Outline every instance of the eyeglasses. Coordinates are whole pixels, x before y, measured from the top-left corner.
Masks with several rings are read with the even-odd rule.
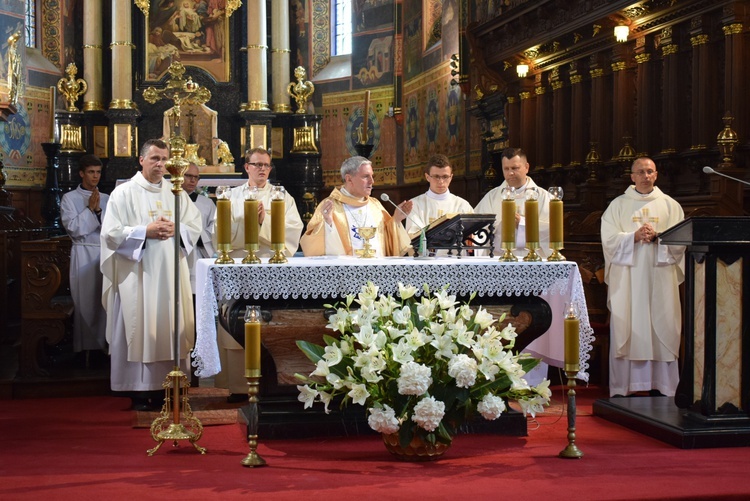
[[[198,175],[194,175],[184,174],[184,176],[183,176],[185,179],[196,180],[196,181],[200,179],[200,176]]]
[[[434,175],[436,176],[430,175],[428,174],[429,177],[436,180],[441,181],[448,181],[451,179],[452,175]]]
[[[274,166],[273,165],[268,163],[252,162],[248,162],[248,165],[251,165],[259,169],[270,169]]]

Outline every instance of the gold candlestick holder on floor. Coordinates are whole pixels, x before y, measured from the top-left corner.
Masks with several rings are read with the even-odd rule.
[[[245,374],[248,384],[248,392],[249,402],[247,418],[248,418],[248,443],[250,451],[246,457],[241,462],[242,465],[248,467],[255,467],[266,466],[267,462],[257,453],[258,439],[259,413],[259,381],[261,377],[260,370],[246,370]]]
[[[565,370],[565,374],[567,378],[568,392],[568,405],[567,409],[568,427],[568,431],[567,435],[568,443],[566,447],[559,453],[559,457],[564,458],[573,458],[575,459],[583,457],[584,453],[579,449],[575,443],[576,439],[576,402],[575,398],[576,376],[579,370],[577,366],[572,366],[566,365]]]
[[[147,454],[151,456],[156,453],[164,442],[171,440],[176,448],[179,440],[187,440],[202,454],[206,454],[206,449],[195,443],[201,438],[203,429],[202,423],[193,415],[187,394],[189,386],[187,376],[177,367],[167,375],[167,379],[164,384],[165,390],[165,402],[162,408],[161,415],[152,422],[151,429],[152,438],[159,443],[153,448],[148,450]]]
[[[256,253],[259,248],[259,244],[246,244],[245,249],[248,253],[242,261],[243,264],[260,264],[261,260],[257,257]]]

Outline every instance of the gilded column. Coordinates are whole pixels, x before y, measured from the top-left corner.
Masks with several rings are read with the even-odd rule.
[[[103,56],[102,10],[102,0],[84,0],[83,62],[83,78],[87,82],[88,88],[84,96],[83,111],[104,110],[102,67]]]
[[[273,111],[281,113],[291,113],[290,99],[286,91],[291,78],[290,69],[290,53],[289,14],[289,1],[274,1],[271,8],[272,32],[272,46],[271,50]]]
[[[267,53],[266,4],[265,0],[248,0],[247,5],[247,93],[248,98],[245,109],[249,111],[269,111],[267,87]]]
[[[110,46],[112,57],[112,99],[110,103],[110,109],[131,109],[135,107],[132,98],[132,51],[134,47],[131,38],[132,29],[131,12],[131,2],[127,0],[113,0],[112,39]]]
[[[635,135],[638,140],[635,146],[638,156],[649,156],[656,152],[657,145],[660,144],[660,130],[654,126],[653,114],[649,111],[656,109],[654,105],[658,92],[656,88],[653,73],[653,63],[650,52],[646,52],[646,37],[641,37],[636,40],[636,54],[634,58],[637,66],[636,73],[636,94],[638,98],[638,108],[639,112],[636,118]]]

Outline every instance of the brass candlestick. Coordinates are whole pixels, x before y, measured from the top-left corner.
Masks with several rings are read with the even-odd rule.
[[[567,432],[568,443],[566,447],[559,453],[559,457],[564,458],[581,458],[585,454],[575,445],[576,437],[575,431],[576,411],[575,391],[576,383],[576,376],[579,369],[577,365],[566,365],[565,372],[568,383],[568,406],[567,410],[568,426],[568,434]]]
[[[376,252],[372,247],[369,241],[375,236],[377,227],[359,227],[357,230],[359,234],[364,240],[363,248],[356,251],[357,257],[364,258],[372,258],[376,256]]]
[[[526,247],[528,251],[527,255],[523,259],[523,261],[528,262],[537,262],[542,261],[542,258],[536,253],[536,249],[540,248],[540,242],[527,242]]]
[[[267,462],[257,453],[258,440],[259,404],[259,381],[261,377],[260,370],[250,370],[246,369],[245,374],[248,384],[248,395],[249,399],[248,412],[248,443],[250,451],[246,457],[241,462],[242,465],[248,467],[255,467],[266,466]]]
[[[246,244],[245,249],[248,254],[243,258],[242,263],[245,264],[260,264],[261,260],[257,257],[256,253],[259,249],[259,244]]]
[[[499,261],[504,262],[517,262],[518,258],[513,254],[513,250],[515,247],[515,242],[502,242],[501,247],[503,250],[503,255],[499,259]]]
[[[547,259],[547,261],[565,261],[566,259],[559,251],[564,248],[563,246],[563,242],[550,242],[550,247],[552,251],[551,255]]]
[[[271,248],[275,254],[267,261],[271,264],[283,264],[288,262],[288,260],[284,254],[285,244],[283,243],[278,243],[274,244],[271,244]]]
[[[217,244],[217,253],[218,255],[216,261],[215,259],[215,264],[234,264],[234,259],[230,257],[231,248],[231,244]]]

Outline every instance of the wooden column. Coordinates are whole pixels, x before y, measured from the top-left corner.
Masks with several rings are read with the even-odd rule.
[[[110,103],[110,109],[135,109],[132,97],[132,54],[134,46],[132,42],[132,20],[131,3],[127,0],[113,0],[112,9],[112,41],[110,45],[112,56],[112,99]]]
[[[624,146],[626,137],[631,137],[630,146],[634,144],[634,117],[635,110],[633,73],[629,69],[630,53],[626,44],[620,44],[615,49],[615,55],[611,66],[613,78],[612,84],[613,100],[612,135],[612,149],[613,157],[618,155],[620,150]]]
[[[528,156],[533,154],[536,143],[535,138],[535,100],[536,96],[532,92],[531,86],[522,87],[519,93],[521,116],[520,120],[521,126],[521,132],[518,144],[513,146],[519,146],[526,151]]]
[[[521,128],[521,102],[518,96],[507,96],[507,107],[506,107],[508,130],[508,144],[512,145],[515,144],[520,144]]]
[[[685,87],[684,73],[679,56],[679,45],[673,42],[672,26],[663,29],[661,33],[662,65],[663,69],[662,76],[662,130],[663,138],[660,154],[671,154],[681,151],[684,147],[687,130],[685,122],[690,119],[687,115],[682,94]]]
[[[563,78],[565,76],[560,74],[559,68],[555,68],[551,73],[550,84],[552,91],[552,153],[551,168],[556,169],[568,165],[570,158],[571,134],[570,97],[570,88],[565,86]]]
[[[696,33],[689,39],[692,46],[692,93],[690,150],[704,150],[714,143],[717,131],[721,130],[721,115],[716,106],[716,99],[717,91],[716,86],[717,78],[716,67],[710,53],[709,36],[703,33]]]
[[[611,129],[612,123],[612,107],[611,88],[608,84],[608,80],[605,75],[605,63],[601,56],[593,56],[591,62],[589,71],[591,78],[591,113],[590,134],[591,140],[598,145],[597,149],[602,159],[607,159],[613,157],[611,135],[607,132]]]
[[[570,71],[570,165],[575,166],[583,165],[586,156],[590,149],[589,140],[589,132],[586,126],[588,122],[590,106],[589,93],[590,81],[584,81],[584,74],[580,67],[582,62],[574,62]]]
[[[739,22],[736,18],[723,26],[725,38],[725,59],[724,74],[725,87],[724,91],[725,99],[725,110],[733,116],[732,129],[736,132],[741,143],[746,144],[750,143],[750,114],[748,110],[747,84],[750,77],[750,72],[748,68],[748,36],[747,23]]]
[[[535,120],[536,141],[535,148],[535,162],[533,166],[534,170],[544,170],[549,168],[551,164],[550,151],[550,145],[552,136],[551,131],[551,98],[546,86],[545,81],[544,74],[537,75],[534,91],[536,95]]]
[[[638,98],[638,104],[636,117],[635,134],[637,141],[635,146],[639,156],[652,156],[661,142],[660,135],[661,131],[654,126],[654,115],[658,116],[657,98],[658,94],[655,84],[657,80],[654,76],[655,64],[652,60],[652,55],[646,51],[646,37],[641,37],[636,40],[635,60],[637,65],[636,74],[636,94]]]

